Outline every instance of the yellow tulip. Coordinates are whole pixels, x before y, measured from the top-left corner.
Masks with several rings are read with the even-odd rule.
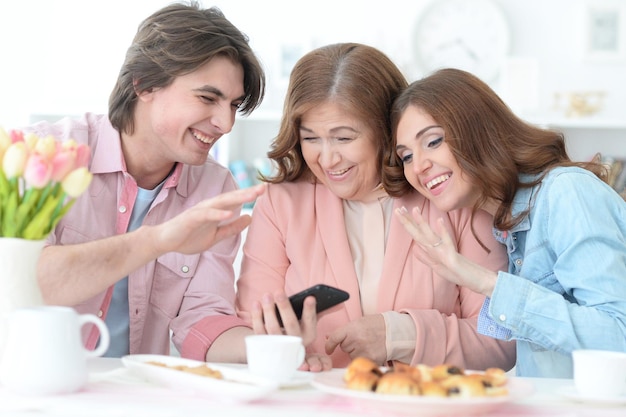
[[[3,169],[5,174],[8,179],[21,176],[24,170],[28,156],[28,151],[24,142],[17,142],[10,145],[7,149],[3,157]]]
[[[9,136],[5,130],[0,126],[0,159],[4,153],[9,146],[10,146],[12,142]]]
[[[40,139],[35,133],[30,132],[23,135],[23,139],[26,144],[28,150],[34,150],[36,146]]]
[[[92,179],[93,175],[86,167],[81,167],[72,171],[62,180],[61,185],[65,193],[72,198],[76,198],[82,194],[86,190],[90,183]]]
[[[42,138],[39,138],[37,142],[35,143],[34,148],[35,153],[39,154],[47,160],[51,160],[55,154],[57,149],[57,143],[55,137],[51,135],[49,135]]]

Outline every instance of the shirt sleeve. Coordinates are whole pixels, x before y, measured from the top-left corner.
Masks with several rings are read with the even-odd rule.
[[[184,357],[201,360],[205,359],[208,350],[213,342],[224,332],[231,328],[239,326],[246,326],[245,322],[236,316],[235,303],[235,288],[233,263],[240,244],[240,236],[236,235],[221,240],[200,255],[196,270],[185,291],[178,314],[170,323],[173,333],[173,339],[174,343]],[[230,174],[225,176],[219,194],[234,190],[238,187]],[[212,182],[216,183],[217,177],[213,176]]]
[[[479,370],[494,366],[509,370],[515,362],[515,344],[508,341],[497,340],[480,334],[477,330],[478,315],[486,297],[465,287],[457,287],[458,305],[454,311],[442,312],[438,308],[424,309],[407,308],[400,310],[407,312],[413,319],[416,331],[415,352],[411,364],[423,363],[428,364],[454,363],[467,369]],[[455,237],[459,253],[469,259],[491,270],[496,271],[506,268],[507,262],[506,250],[503,245],[496,241],[492,233],[492,219],[485,211],[479,211],[473,221],[476,237],[471,227],[471,215],[469,211],[458,211],[450,214],[453,229],[449,233]],[[478,240],[488,247],[488,252],[481,246]],[[441,298],[443,293],[440,288],[436,296]]]
[[[521,269],[520,276],[500,271],[490,302],[490,315],[497,324],[510,330],[515,339],[529,341],[546,349],[566,354],[575,349],[586,348],[626,351],[626,242],[624,238],[626,213],[626,207],[615,193],[590,175],[561,175],[549,186],[542,185],[534,207],[533,230],[535,237],[530,248],[530,238],[526,239],[523,263],[529,264],[529,270]]]
[[[387,360],[396,360],[410,364],[415,352],[417,334],[414,322],[410,315],[394,311],[388,311],[382,313],[385,322],[386,330],[386,342]]]
[[[478,319],[477,328],[478,332],[481,334],[502,340],[511,340],[512,336],[512,332],[508,329],[497,324],[489,315],[490,298],[486,298],[481,308]]]

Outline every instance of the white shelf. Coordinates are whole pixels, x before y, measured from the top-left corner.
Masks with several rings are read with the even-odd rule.
[[[579,118],[568,118],[564,117],[554,118],[530,117],[522,118],[530,123],[537,125],[565,129],[596,129],[601,130],[618,129],[626,129],[626,119],[606,118],[595,117]]]

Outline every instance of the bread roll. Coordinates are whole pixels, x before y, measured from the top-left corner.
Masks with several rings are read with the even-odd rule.
[[[454,375],[441,381],[440,383],[443,388],[446,389],[449,397],[471,398],[474,397],[482,397],[486,396],[486,391],[482,381],[478,378],[470,377],[463,375]]]
[[[420,384],[421,395],[429,397],[447,397],[448,393],[446,389],[443,388],[440,384],[433,381],[425,381]]]
[[[435,381],[440,381],[448,378],[455,375],[464,375],[465,371],[461,368],[453,365],[447,364],[438,365],[433,367],[431,371],[432,379]]]
[[[378,382],[381,377],[376,373],[369,371],[359,371],[351,374],[351,378],[346,381],[346,386],[351,389],[361,391],[375,391]]]
[[[349,382],[356,374],[364,372],[368,372],[376,374],[378,376],[382,375],[382,371],[381,371],[376,363],[369,359],[364,357],[358,357],[353,359],[346,369],[344,376],[344,381]]]
[[[392,372],[394,371],[383,374],[379,379],[375,390],[377,393],[397,395],[420,395],[419,383],[407,373],[401,372]]]

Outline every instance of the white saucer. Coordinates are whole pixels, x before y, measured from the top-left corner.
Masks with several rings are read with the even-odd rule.
[[[294,377],[289,381],[278,384],[280,388],[290,388],[303,386],[311,383],[314,378],[316,373],[305,371],[297,371]],[[246,364],[234,364],[230,363],[221,365],[229,367],[236,369],[242,369],[249,373],[248,368]]]
[[[295,376],[289,381],[280,384],[280,388],[288,388],[297,387],[309,384],[315,378],[315,373],[302,371],[297,371]]]
[[[563,387],[558,390],[558,394],[568,399],[573,401],[590,403],[608,405],[621,405],[626,404],[626,395],[622,395],[613,397],[595,397],[585,396],[578,393],[575,387],[571,386]]]

